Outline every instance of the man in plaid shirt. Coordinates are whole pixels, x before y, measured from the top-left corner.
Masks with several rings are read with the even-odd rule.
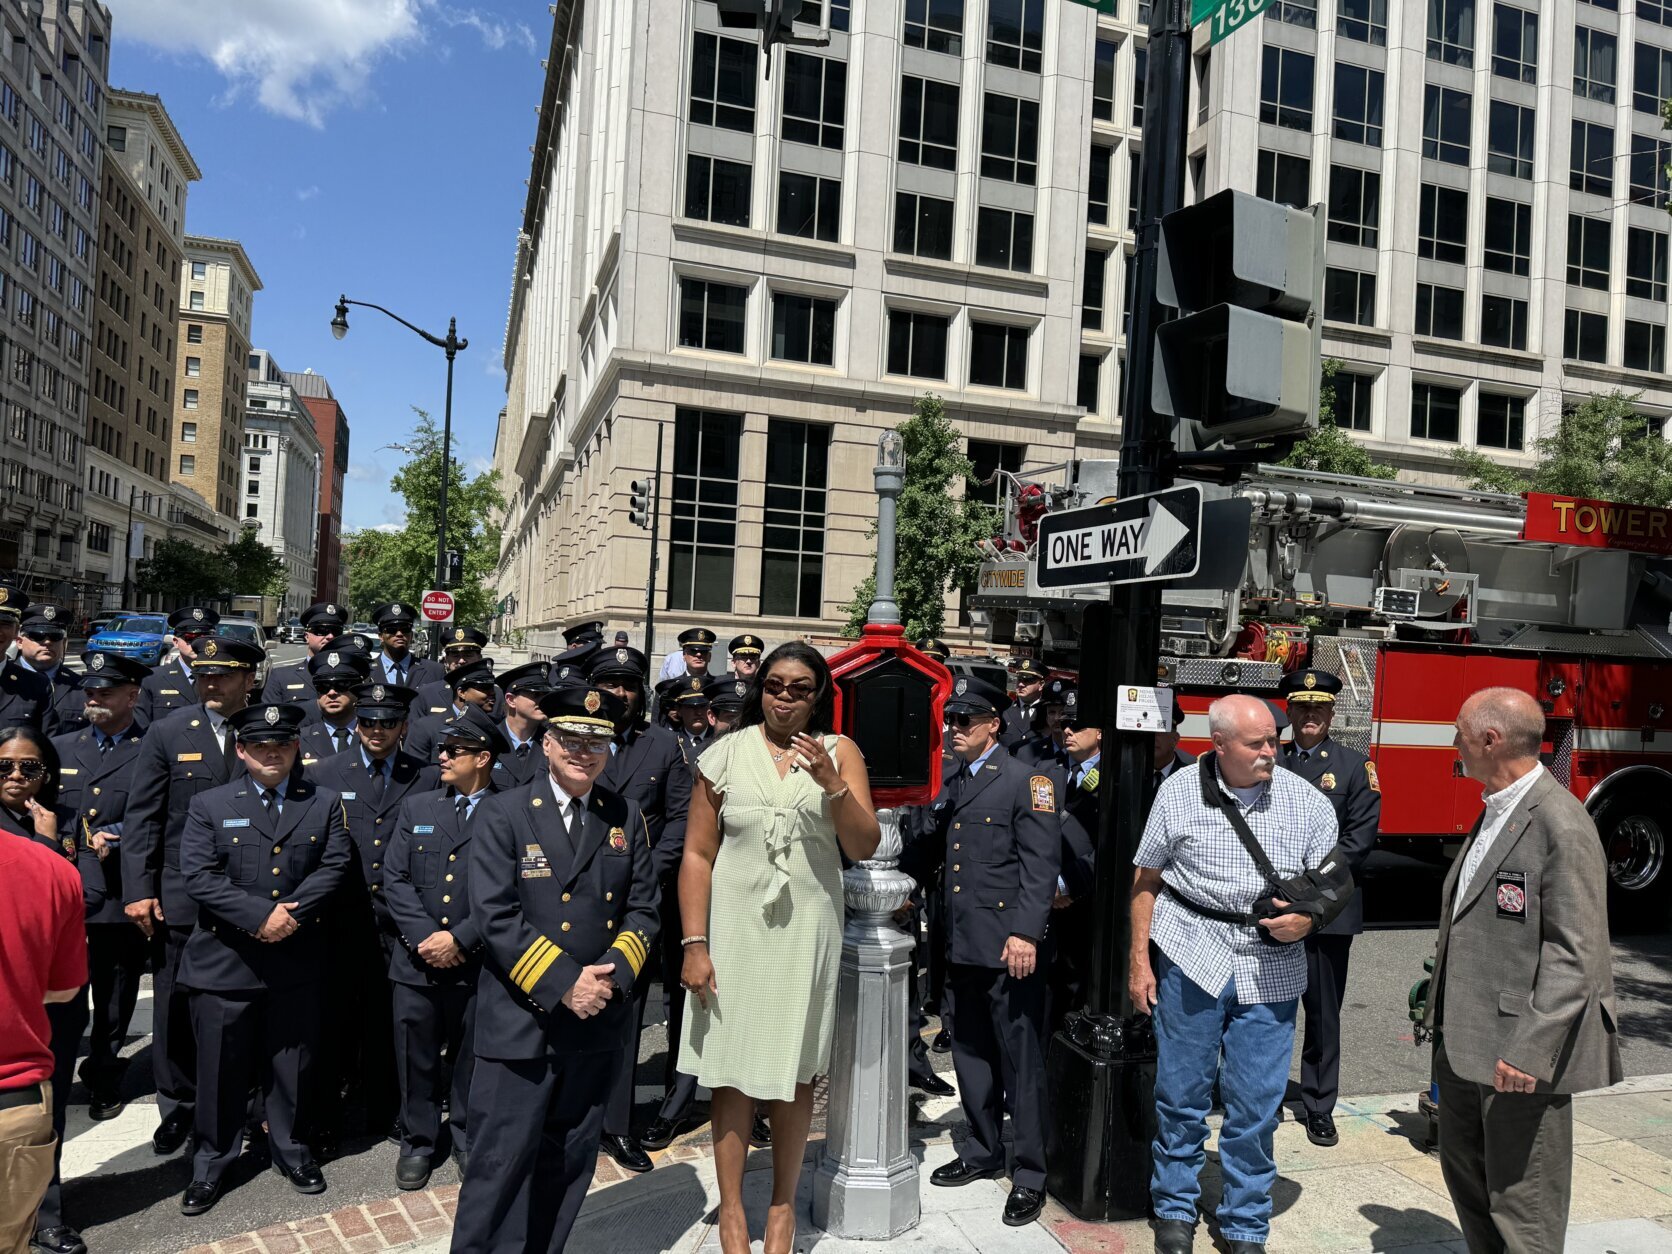
[[[1188,1254],[1192,1246],[1212,1091],[1223,1060],[1225,1119],[1218,1141],[1224,1186],[1217,1219],[1232,1254],[1256,1254],[1267,1240],[1276,1172],[1272,1141],[1289,1073],[1299,997],[1307,985],[1307,969],[1302,940],[1313,924],[1309,916],[1291,913],[1260,920],[1257,926],[1219,916],[1246,916],[1271,890],[1224,813],[1209,804],[1204,787],[1217,787],[1242,816],[1278,873],[1286,878],[1320,865],[1337,842],[1337,821],[1330,803],[1302,777],[1277,767],[1277,730],[1271,708],[1257,698],[1238,695],[1218,699],[1208,711],[1214,753],[1169,775],[1158,793],[1135,859],[1129,989],[1136,1009],[1153,1014],[1159,1055],[1155,1093],[1158,1123],[1151,1186],[1158,1254]],[[1151,938],[1158,951],[1152,968]]]

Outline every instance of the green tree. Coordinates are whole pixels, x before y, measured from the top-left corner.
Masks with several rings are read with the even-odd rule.
[[[225,568],[224,588],[241,595],[284,596],[288,582],[283,560],[251,530],[245,529],[234,542],[222,549],[219,556]]]
[[[135,564],[135,585],[141,595],[156,595],[168,607],[218,598],[227,587],[225,580],[227,566],[221,549],[205,549],[186,541],[166,538],[155,542],[151,558],[137,560]]]
[[[905,478],[897,509],[895,598],[909,638],[938,635],[943,631],[947,591],[972,587],[980,559],[976,541],[997,531],[997,512],[979,501],[954,495],[953,488],[973,474],[973,465],[961,449],[961,435],[947,417],[942,399],[927,393],[915,403],[913,415],[897,428],[903,440]],[[849,616],[843,635],[859,636],[875,593],[875,567],[855,590],[851,601],[843,607]]]
[[[1338,359],[1326,359],[1322,365],[1319,392],[1319,421],[1317,430],[1297,444],[1280,465],[1306,470],[1388,480],[1395,479],[1397,471],[1393,468],[1375,461],[1371,454],[1337,424],[1335,416],[1336,393],[1334,379],[1342,364]]]
[[[1672,443],[1668,443],[1634,408],[1639,395],[1617,391],[1589,397],[1564,412],[1555,431],[1535,442],[1537,461],[1529,472],[1507,467],[1474,450],[1455,449],[1452,459],[1467,482],[1476,490],[1518,493],[1528,491],[1572,495],[1618,502],[1665,507],[1672,504]]]
[[[417,426],[405,443],[412,453],[391,479],[390,488],[405,501],[405,525],[391,532],[367,528],[344,536],[343,556],[350,605],[357,614],[366,615],[373,606],[395,600],[414,601],[422,591],[434,586],[442,459],[440,431],[428,413],[415,407]],[[498,564],[501,530],[495,519],[504,506],[497,470],[468,477],[456,457],[450,459],[446,546],[462,551],[464,576],[454,591],[459,622],[482,622],[491,617],[499,597],[491,582]]]

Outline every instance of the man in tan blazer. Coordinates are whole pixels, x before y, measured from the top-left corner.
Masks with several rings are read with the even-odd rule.
[[[1457,717],[1455,743],[1467,775],[1482,784],[1485,811],[1444,884],[1434,978],[1425,1023],[1436,1030],[1435,1072],[1439,1087],[1441,1166],[1471,1254],[1559,1254],[1563,1247],[1571,1192],[1572,1093],[1608,1086],[1621,1079],[1606,903],[1606,865],[1596,829],[1581,804],[1539,763],[1545,716],[1536,700],[1518,689],[1488,688],[1467,699]]]

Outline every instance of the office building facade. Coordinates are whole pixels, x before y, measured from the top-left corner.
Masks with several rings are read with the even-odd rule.
[[[312,603],[316,579],[318,521],[324,452],[316,433],[314,420],[283,371],[266,350],[253,349],[248,358],[248,378],[239,471],[240,525],[254,527],[258,537],[283,560],[285,585],[281,598],[279,621],[286,621]]]
[[[323,459],[320,475],[318,526],[316,546],[316,578],[313,603],[346,600],[341,558],[343,503],[350,444],[350,428],[342,408],[325,377],[309,370],[301,373],[286,372],[285,378],[312,419]]]

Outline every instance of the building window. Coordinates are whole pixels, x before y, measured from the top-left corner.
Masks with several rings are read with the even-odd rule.
[[[252,456],[247,459],[249,473],[259,473],[261,469],[261,459],[256,456]]]
[[[246,494],[250,496],[255,496],[259,494],[260,488],[260,481],[256,479],[249,479],[247,482],[247,489]]]
[[[1372,429],[1372,395],[1375,377],[1344,370],[1337,370],[1331,382],[1334,394],[1334,417],[1337,426],[1343,429],[1369,433]]]
[[[901,162],[954,171],[957,161],[959,90],[958,85],[908,76],[903,79],[898,157]]]
[[[954,201],[901,192],[896,194],[896,214],[894,240],[894,252],[941,260],[951,260],[954,211]]]
[[[182,407],[187,410],[194,410],[198,408],[199,402],[199,393],[197,389],[182,389]]]
[[[1411,437],[1456,443],[1459,439],[1461,398],[1461,390],[1434,384],[1412,383]]]
[[[1082,353],[1079,358],[1076,403],[1089,414],[1097,415],[1100,411],[1101,375],[1104,355]]]
[[[1634,203],[1645,204],[1658,209],[1666,209],[1672,184],[1669,184],[1668,166],[1672,161],[1672,144],[1653,137],[1633,134],[1630,162],[1630,200]]]
[[[1036,73],[1041,71],[1045,0],[990,0],[986,57],[988,63]]]
[[[742,415],[681,408],[676,411],[674,466],[670,535],[669,609],[731,612],[742,426]]]
[[[1492,71],[1495,75],[1530,84],[1536,82],[1538,18],[1536,14],[1507,4],[1496,4],[1494,8]]]
[[[1384,76],[1381,72],[1339,61],[1335,67],[1334,114],[1334,137],[1346,141],[1380,148],[1383,139]]]
[[[1101,332],[1105,327],[1106,273],[1109,253],[1103,249],[1086,248],[1084,264],[1084,287],[1082,311],[1082,328]]]
[[[1375,325],[1376,274],[1331,267],[1325,273],[1324,312],[1326,320],[1365,326]]]
[[[1257,160],[1257,195],[1296,208],[1302,208],[1310,203],[1310,163],[1306,158],[1260,149]]]
[[[187,356],[184,360],[184,368],[185,376],[189,378],[201,377],[202,369],[202,358],[194,356]]]
[[[1469,162],[1471,101],[1469,94],[1426,83],[1424,102],[1423,157],[1447,163],[1467,166]]]
[[[844,32],[849,31],[851,26],[851,0],[829,0],[829,30]],[[802,9],[795,20],[813,26],[821,26],[824,19],[824,7],[820,0],[803,0]]]
[[[199,261],[192,261],[190,264],[190,272],[192,280],[202,281],[206,279],[207,275],[207,266],[205,262]]]
[[[1672,98],[1672,51],[1639,41],[1635,48],[1633,110],[1653,116],[1659,116],[1662,101]]]
[[[823,366],[834,366],[834,345],[837,304],[835,300],[785,293],[774,293],[773,300],[772,358]]]
[[[1377,172],[1345,166],[1331,166],[1328,214],[1328,239],[1355,246],[1375,248],[1378,240],[1380,176]]]
[[[970,362],[969,377],[971,385],[1016,390],[1026,390],[1029,332],[1027,328],[981,322],[972,320],[970,324]]]
[[[113,152],[126,152],[126,138],[127,132],[125,127],[110,124],[107,129],[107,145]]]
[[[1138,223],[1141,188],[1141,152],[1129,145],[1128,213],[1127,218],[1127,229],[1136,231]]]
[[[1094,120],[1113,121],[1116,80],[1116,66],[1120,44],[1112,40],[1098,39],[1095,50],[1093,89],[1093,116]]]
[[[1485,392],[1478,395],[1476,441],[1477,445],[1514,451],[1524,449],[1525,398]]]
[[[819,147],[839,149],[843,146],[847,63],[834,58],[823,58],[792,51],[785,56],[783,110],[784,140]]]
[[[111,552],[111,527],[107,524],[95,522],[89,522],[86,543],[87,549],[92,552],[107,553]]]
[[[203,292],[198,290],[193,290],[189,292],[188,301],[188,306],[190,310],[197,311],[201,311],[205,309],[205,297]]]
[[[1474,0],[1428,0],[1427,19],[1427,58],[1469,68],[1473,65],[1474,24]]]
[[[1574,47],[1574,72],[1573,89],[1576,96],[1588,98],[1607,104],[1614,104],[1617,78],[1617,40],[1614,35],[1581,26],[1575,28]]]
[[[1031,186],[1035,185],[1037,176],[1039,107],[1037,102],[988,92],[984,97],[981,170],[982,176]]]
[[[1665,344],[1666,330],[1663,325],[1627,320],[1624,329],[1624,365],[1629,369],[1651,371],[1658,374],[1665,373]]]
[[[1489,270],[1524,276],[1529,275],[1531,242],[1531,206],[1520,202],[1488,197],[1485,210],[1484,266]]]
[[[827,494],[830,428],[824,426],[772,418],[768,423],[761,567],[760,612],[764,615],[818,618],[822,608],[822,565]]]
[[[1091,146],[1088,200],[1088,221],[1095,225],[1109,226],[1110,184],[1112,165],[1113,149],[1105,145],[1095,144]]]
[[[1626,265],[1626,294],[1664,303],[1668,295],[1668,237],[1666,233],[1632,226],[1628,231]]]
[[[186,342],[189,344],[201,344],[204,342],[203,335],[203,326],[200,324],[188,324],[186,330]]]
[[[1143,116],[1147,79],[1147,47],[1140,46],[1134,49],[1134,68],[1132,128],[1142,130]]]
[[[1664,26],[1672,26],[1672,0],[1637,0],[1635,11],[1639,20],[1655,23]]]
[[[692,153],[687,159],[685,217],[740,227],[749,227],[752,178],[752,166]]]
[[[944,316],[897,310],[891,310],[889,316],[887,373],[921,378],[946,379],[946,353],[950,319]]]
[[[841,190],[841,181],[785,171],[780,174],[777,225],[779,233],[832,242],[837,241],[839,233]]]
[[[1423,183],[1420,190],[1419,233],[1419,257],[1456,264],[1465,264],[1468,220],[1467,191]]]
[[[1488,346],[1525,350],[1527,346],[1528,301],[1509,297],[1487,294],[1482,297],[1481,320],[1481,340]]]
[[[1260,121],[1286,128],[1307,131],[1311,131],[1314,96],[1314,58],[1310,55],[1283,48],[1268,45],[1263,48]]]
[[[252,502],[246,504],[245,513],[245,518],[255,518],[258,516],[259,508],[257,503]]]
[[[964,20],[964,0],[906,0],[903,41],[906,45],[957,57],[963,55],[962,35]]]
[[[1590,218],[1577,214],[1570,214],[1568,220],[1568,243],[1566,281],[1570,285],[1604,291],[1608,290],[1608,270],[1611,230],[1611,221],[1606,218]]]
[[[694,36],[690,114],[692,123],[749,133],[755,130],[756,87],[759,76],[756,44],[699,32]]]
[[[1277,0],[1267,11],[1267,15],[1273,20],[1311,29],[1316,29],[1316,16],[1317,0]]]
[[[197,439],[198,424],[194,422],[181,422],[180,435],[181,442],[190,443],[195,443]]]
[[[1569,359],[1601,363],[1606,363],[1607,339],[1607,316],[1602,314],[1569,309],[1565,311],[1564,326],[1563,357]]]
[[[1387,0],[1337,0],[1337,29],[1341,37],[1378,46],[1385,46],[1387,41]]]
[[[682,279],[679,325],[679,343],[681,347],[704,349],[710,351],[742,354],[745,350],[745,327],[748,292],[746,287],[694,279]]]
[[[1034,219],[1032,214],[982,206],[978,211],[975,261],[979,265],[1024,272],[1031,271],[1034,230]]]
[[[1575,119],[1572,123],[1572,135],[1570,155],[1570,189],[1606,197],[1611,196],[1612,180],[1613,128]]]
[[[183,454],[179,456],[178,463],[179,468],[178,473],[184,476],[195,475],[195,455]]]
[[[1423,283],[1418,283],[1416,295],[1415,334],[1436,338],[1458,340],[1463,339],[1464,305],[1464,290]]]
[[[1489,108],[1488,171],[1530,181],[1533,176],[1534,110],[1504,102],[1492,101]]]

